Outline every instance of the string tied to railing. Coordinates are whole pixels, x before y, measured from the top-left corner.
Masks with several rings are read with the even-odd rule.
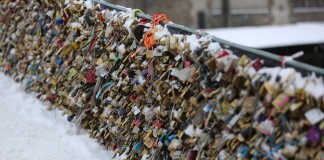
[[[302,51],[300,51],[290,56],[280,56],[281,62],[281,67],[284,68],[285,68],[285,65],[287,61],[290,61],[300,57],[304,55],[304,52]]]

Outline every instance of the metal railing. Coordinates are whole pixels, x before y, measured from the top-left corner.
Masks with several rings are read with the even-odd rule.
[[[281,56],[265,51],[249,47],[231,42],[218,38],[214,36],[210,36],[212,37],[212,41],[217,42],[225,46],[246,52],[250,57],[259,58],[263,59],[267,64],[276,65],[280,65],[282,61]],[[285,63],[286,66],[295,68],[298,71],[305,75],[314,72],[316,75],[324,77],[324,69],[294,60],[290,60]],[[168,23],[167,26],[170,30],[178,32],[184,34],[197,34],[197,30],[181,25],[173,23],[171,24]],[[127,12],[128,10],[127,8],[117,5],[112,4],[104,1],[98,0],[90,0],[93,2],[104,6],[110,9],[118,11],[122,11]],[[152,17],[148,15],[141,13],[137,12],[136,15],[139,18],[148,19],[152,19]],[[208,34],[204,32],[198,33],[202,36],[207,36]]]

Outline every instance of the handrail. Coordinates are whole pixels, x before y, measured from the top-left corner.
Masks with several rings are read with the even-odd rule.
[[[231,42],[225,40],[214,36],[210,36],[212,37],[212,41],[217,42],[224,45],[250,53],[255,56],[265,60],[271,61],[271,63],[275,62],[277,64],[281,64],[281,57],[278,55],[265,51],[249,47]],[[324,77],[324,69],[304,63],[295,60],[291,60],[286,62],[286,66],[292,67],[301,72],[304,74],[308,74],[314,72],[316,75]],[[167,27],[172,29],[191,34],[197,34],[196,30],[185,26],[173,23],[169,24],[167,24]],[[127,8],[117,5],[112,4],[101,0],[91,0],[91,1],[115,10],[118,11],[122,11],[127,12],[128,10]],[[142,13],[136,12],[136,16],[140,18],[151,19],[152,17],[148,15]],[[205,33],[200,33],[201,36],[207,36],[207,34]]]

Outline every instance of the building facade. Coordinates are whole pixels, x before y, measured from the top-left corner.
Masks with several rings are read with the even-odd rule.
[[[318,21],[324,21],[324,0],[106,0],[106,1],[132,8],[138,8],[149,14],[160,13],[164,13],[168,15],[169,19],[177,23],[195,28],[211,28],[224,27],[247,26],[281,24],[285,24],[301,22]]]

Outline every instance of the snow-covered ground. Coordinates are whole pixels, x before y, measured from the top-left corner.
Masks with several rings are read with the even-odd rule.
[[[84,133],[77,135],[75,131],[76,130],[74,125],[66,121],[64,117],[57,111],[47,111],[47,106],[33,96],[22,91],[20,84],[14,82],[13,79],[0,72],[0,160],[108,160],[112,159],[113,153],[108,151],[101,146],[93,139],[89,138],[87,134]]]
[[[274,26],[266,26],[244,27],[225,28],[215,29],[211,29],[205,30],[210,34],[223,39],[240,44],[256,48],[266,48],[287,46],[307,44],[311,44],[324,43],[324,23],[317,22],[319,23],[301,23],[288,25]]]

